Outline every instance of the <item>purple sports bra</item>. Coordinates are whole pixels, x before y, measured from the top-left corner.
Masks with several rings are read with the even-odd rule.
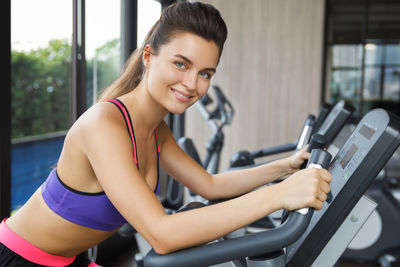
[[[64,184],[57,174],[57,169],[54,167],[41,189],[43,198],[49,208],[62,217],[74,223],[96,229],[107,231],[117,229],[127,222],[112,204],[104,192],[90,193],[78,191]],[[133,145],[133,152],[136,165],[139,170],[139,165],[137,157],[135,136],[134,135],[131,119],[128,111],[124,104],[119,99],[115,99],[108,101],[115,105],[120,111],[123,116]],[[157,159],[158,181],[154,194],[158,194],[160,184],[159,173],[159,149],[157,137],[155,132]]]

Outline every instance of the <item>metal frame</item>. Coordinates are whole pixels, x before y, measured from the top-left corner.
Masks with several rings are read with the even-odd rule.
[[[328,61],[327,57],[328,39],[328,27],[329,23],[328,16],[328,10],[329,2],[332,0],[325,0],[324,3],[324,24],[323,41],[323,45],[322,52],[323,50],[322,59],[322,68],[321,91],[320,102],[320,106],[324,103],[326,102],[326,91],[327,89],[326,82],[328,70],[328,65],[327,67]]]
[[[72,80],[71,103],[71,124],[77,120],[79,116],[83,114],[86,109],[86,70],[85,47],[85,0],[73,0],[73,33],[72,56]]]
[[[1,62],[3,73],[2,86],[4,87],[0,91],[0,111],[1,115],[0,118],[1,127],[0,134],[0,219],[2,220],[10,215],[11,203],[11,127],[11,29],[10,15],[11,7],[11,0],[3,2],[1,12],[6,21],[4,27],[3,38],[10,40],[4,42],[5,47],[2,50],[2,58]]]
[[[137,0],[121,0],[121,66],[123,66],[130,55],[137,47],[137,15],[138,5]]]

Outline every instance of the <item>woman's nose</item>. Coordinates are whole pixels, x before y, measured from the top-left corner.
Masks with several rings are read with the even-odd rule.
[[[194,90],[196,89],[197,79],[197,74],[193,71],[190,71],[186,72],[184,77],[183,84],[188,90]]]

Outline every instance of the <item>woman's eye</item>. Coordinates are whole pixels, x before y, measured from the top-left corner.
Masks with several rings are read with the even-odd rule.
[[[211,77],[211,75],[209,73],[205,72],[200,72],[200,76],[206,79],[210,79]]]
[[[175,65],[180,69],[185,69],[185,67],[186,67],[184,63],[179,62],[175,62]]]

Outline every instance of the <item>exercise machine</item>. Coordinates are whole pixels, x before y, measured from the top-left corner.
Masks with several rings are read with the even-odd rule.
[[[400,144],[400,119],[382,109],[375,109],[365,115],[329,165],[329,170],[333,178],[331,184],[331,194],[321,210],[312,212],[311,208],[304,212],[297,211],[291,212],[286,222],[277,228],[232,239],[209,243],[201,246],[186,249],[163,255],[159,255],[153,250],[148,253],[145,258],[145,266],[151,267],[160,266],[207,266],[236,260],[242,258],[246,258],[247,266],[271,266],[271,262],[278,266],[333,266],[362,225],[373,210],[376,204],[363,195],[369,186]],[[284,248],[284,253],[269,258],[268,253],[279,251]]]

